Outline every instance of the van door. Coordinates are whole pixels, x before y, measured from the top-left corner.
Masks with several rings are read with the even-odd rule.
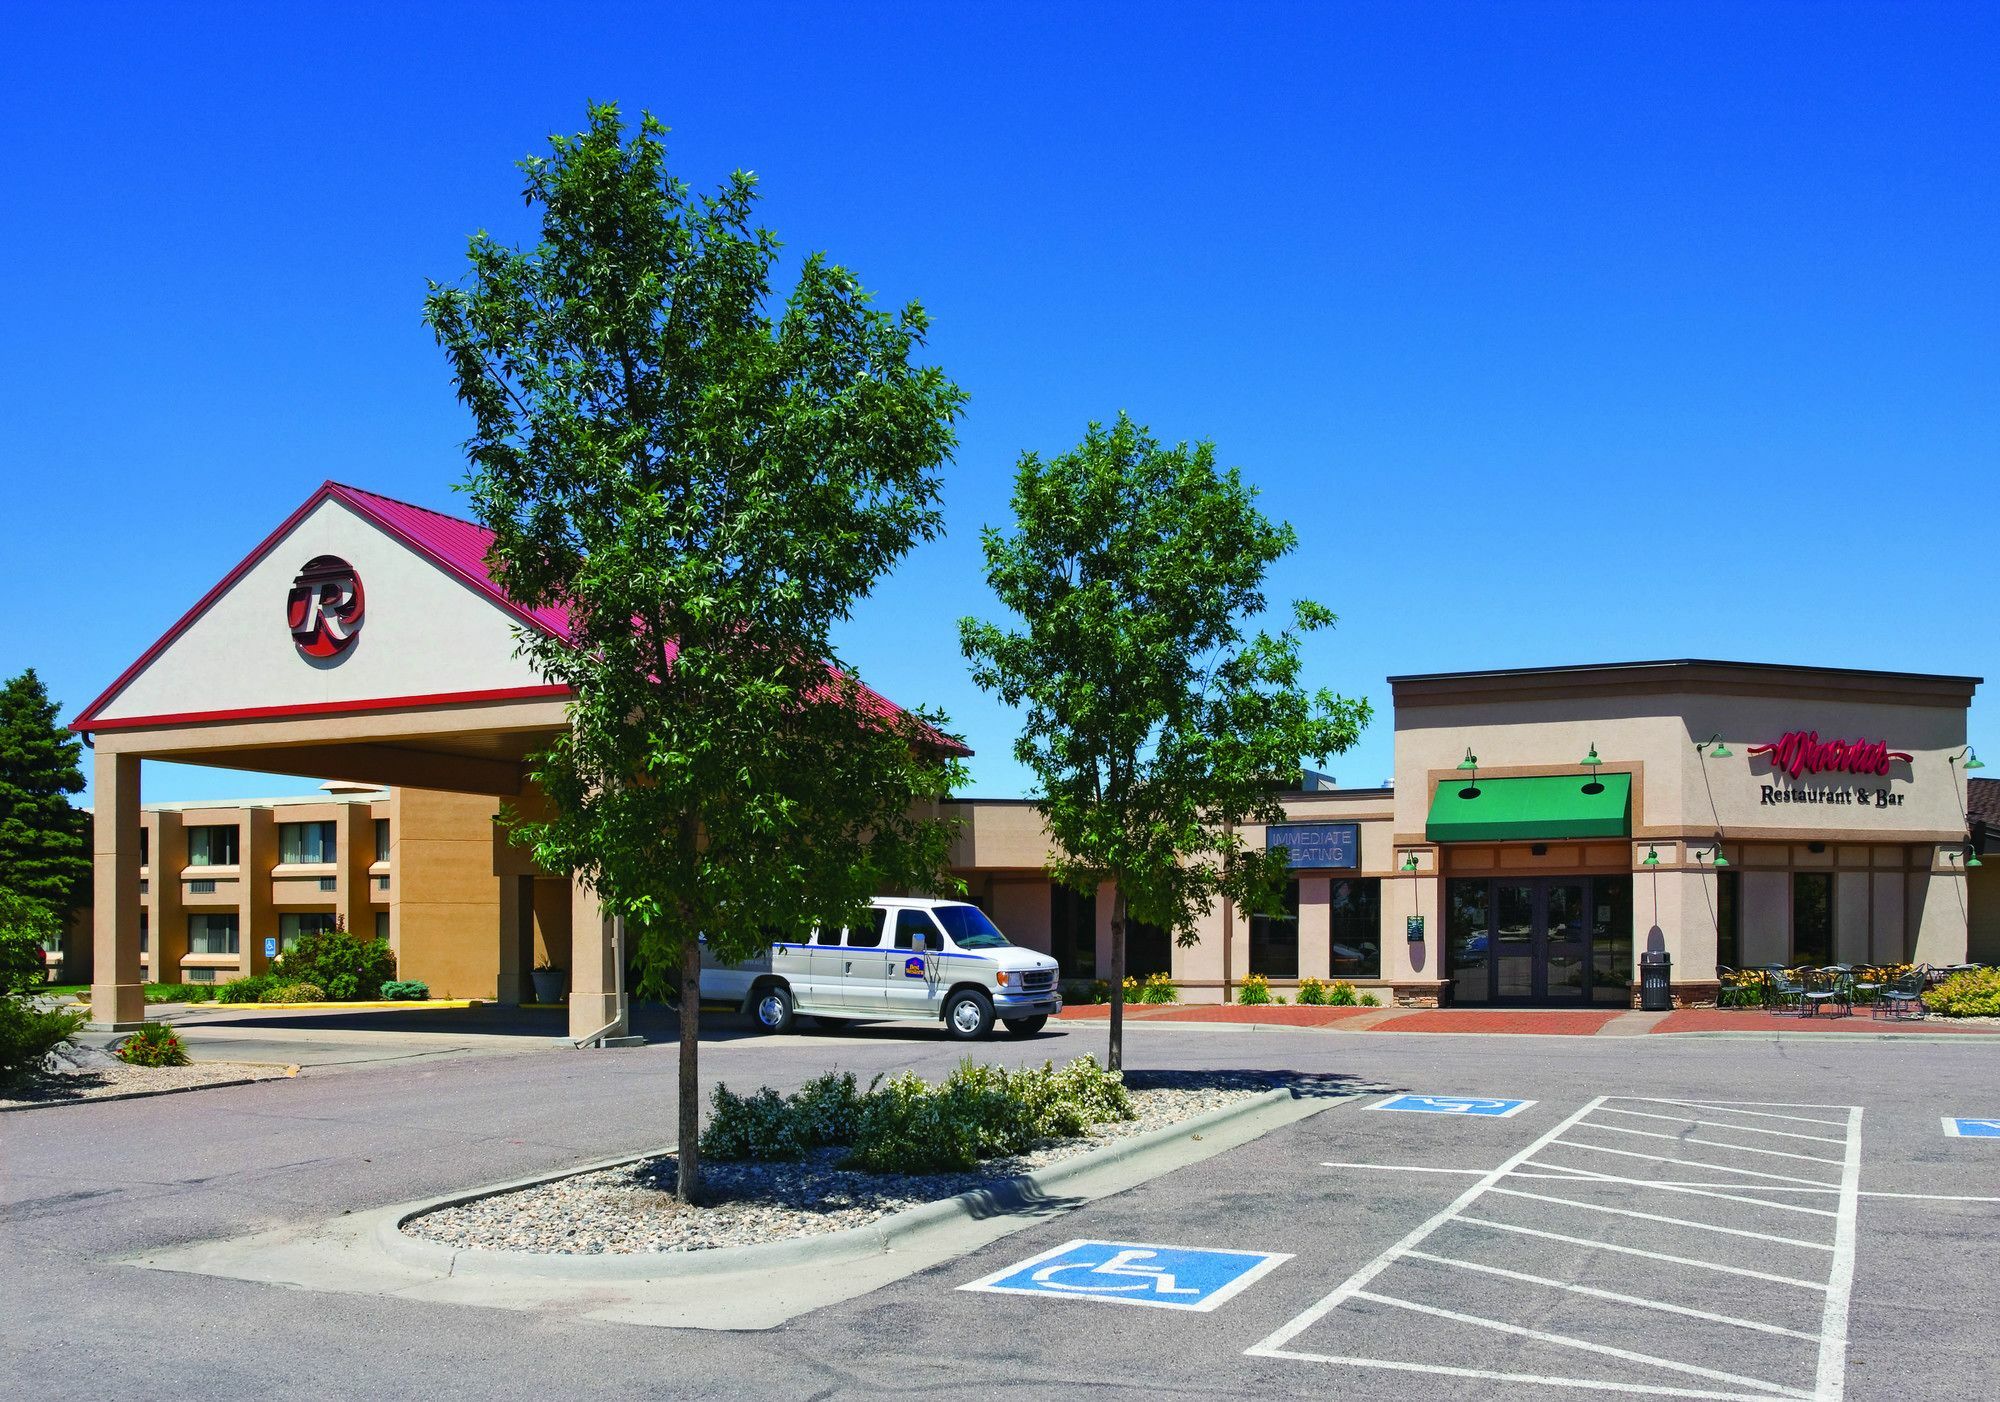
[[[842,955],[840,986],[837,1005],[842,1011],[881,1015],[886,1005],[884,991],[895,952],[883,943],[885,910],[876,907],[867,923],[848,928]]]
[[[838,1011],[840,1004],[844,955],[842,930],[838,927],[820,927],[814,931],[811,942],[797,951],[803,962],[803,968],[792,984],[795,1007],[804,1012]]]
[[[929,1018],[937,1016],[936,998],[950,961],[942,951],[947,942],[927,910],[907,908],[895,912],[896,922],[890,943],[895,954],[884,991],[883,1009],[895,1018]]]

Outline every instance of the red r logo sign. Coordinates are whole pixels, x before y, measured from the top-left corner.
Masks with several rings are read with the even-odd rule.
[[[364,595],[358,575],[352,566],[338,557],[322,556],[310,560],[294,579],[287,600],[287,622],[300,654],[313,659],[330,659],[346,651],[354,642],[364,617]]]

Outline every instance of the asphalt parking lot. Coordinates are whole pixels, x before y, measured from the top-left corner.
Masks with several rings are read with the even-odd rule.
[[[116,1259],[145,1247],[320,1217],[659,1144],[672,1107],[672,1046],[606,1054],[473,1056],[148,1101],[32,1112],[0,1118],[12,1306],[4,1366],[24,1395],[68,1397],[126,1388],[176,1396],[525,1396],[562,1388],[684,1396],[1280,1395],[1426,1399],[1606,1395],[1799,1398],[1984,1397],[1999,1286],[1990,1267],[2000,1218],[2000,1142],[1946,1135],[1941,1118],[2000,1114],[1994,1047],[1923,1040],[1410,1037],[1200,1026],[1130,1030],[1133,1066],[1295,1070],[1383,1087],[1212,1160],[1033,1226],[959,1259],[765,1333],[690,1333],[285,1289],[132,1269]],[[962,1050],[901,1028],[716,1043],[708,1071],[735,1084],[795,1084],[828,1065],[941,1072]],[[996,1059],[1062,1058],[1102,1047],[1094,1027],[986,1047]],[[1376,1111],[1391,1093],[1467,1098],[1496,1105]],[[1225,1258],[1175,1257],[1176,1248],[1245,1254]]]

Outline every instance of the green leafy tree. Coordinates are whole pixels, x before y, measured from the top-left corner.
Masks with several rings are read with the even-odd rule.
[[[46,962],[41,953],[55,938],[60,928],[60,921],[54,910],[43,901],[0,886],[0,999],[27,995],[46,983]]]
[[[814,255],[778,309],[770,283],[780,244],[754,221],[755,181],[740,171],[714,194],[695,198],[667,169],[662,127],[649,115],[628,135],[614,106],[592,106],[585,132],[551,138],[551,154],[525,160],[527,204],[541,211],[541,242],[519,251],[482,234],[471,240],[469,286],[432,288],[425,310],[472,416],[470,497],[496,539],[489,562],[516,602],[567,610],[570,640],[523,632],[519,646],[545,676],[570,688],[569,727],[529,768],[551,805],[547,816],[508,811],[511,830],[547,869],[571,872],[628,924],[644,993],[677,989],[680,1009],[679,1193],[698,1197],[700,937],[723,963],[856,915],[878,890],[943,885],[949,840],[933,803],[960,778],[959,748],[924,715],[892,708],[835,659],[829,634],[904,553],[940,532],[938,467],[950,456],[963,394],[939,370],[911,363],[927,331],[920,307],[877,311],[850,272]]]
[[[1012,630],[970,618],[961,621],[962,644],[977,682],[1026,714],[1015,754],[1036,774],[1042,811],[1057,850],[1054,878],[1086,893],[1104,878],[1117,883],[1112,922],[1110,1065],[1121,1065],[1126,928],[1134,920],[1166,928],[1182,946],[1197,942],[1196,921],[1220,898],[1258,912],[1277,913],[1287,875],[1284,851],[1253,851],[1241,840],[1240,825],[1282,820],[1279,794],[1307,756],[1321,762],[1353,744],[1370,715],[1368,703],[1300,687],[1299,638],[1335,621],[1318,603],[1296,602],[1289,629],[1248,631],[1265,609],[1264,574],[1297,543],[1293,529],[1263,517],[1236,469],[1218,470],[1211,443],[1166,448],[1122,414],[1109,429],[1094,423],[1077,449],[1047,461],[1030,452],[1019,461],[1013,499],[1014,531],[983,531],[988,583],[1022,625]]]
[[[91,867],[88,814],[69,801],[84,788],[80,740],[60,724],[57,707],[31,668],[0,686],[0,886],[41,901],[61,922],[88,893]]]

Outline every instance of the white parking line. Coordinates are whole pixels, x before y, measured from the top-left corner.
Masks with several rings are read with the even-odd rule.
[[[1818,1335],[1758,1321],[1753,1321],[1585,1285],[1502,1268],[1486,1264],[1441,1257],[1419,1250],[1411,1250],[1406,1256],[1471,1271],[1562,1290],[1569,1292],[1750,1330],[1788,1336],[1812,1342],[1818,1341]]]
[[[1615,1393],[1763,1401],[1775,1397],[1837,1402],[1844,1390],[1848,1314],[1854,1270],[1860,1153],[1859,1107],[1755,1102],[1675,1101],[1629,1096],[1596,1098],[1492,1170],[1331,1162],[1325,1167],[1478,1175],[1464,1192],[1315,1303],[1245,1352],[1254,1356]],[[1292,1346],[1349,1301],[1366,1302],[1547,1346],[1681,1374],[1732,1390],[1453,1366]],[[1587,1222],[1563,1232],[1468,1210],[1487,1199],[1535,1207],[1756,1242],[1812,1252],[1828,1265],[1822,1279],[1714,1260],[1607,1239]],[[1710,1366],[1700,1356],[1678,1358],[1621,1347],[1634,1326],[1603,1307],[1623,1307],[1816,1344],[1815,1354],[1771,1363],[1794,1377],[1775,1381]],[[1697,1200],[1721,1200],[1806,1218],[1832,1218],[1832,1239],[1779,1233],[1702,1219],[1694,1202],[1685,1217],[1566,1195],[1562,1186],[1651,1190]],[[1835,1168],[1837,1181],[1610,1147],[1582,1137],[1586,1128]],[[1533,1326],[1454,1306],[1449,1275],[1505,1279],[1518,1285],[1601,1302],[1588,1314],[1519,1292],[1502,1309],[1529,1309]],[[1732,1315],[1655,1296],[1676,1291],[1705,1304],[1692,1277],[1662,1273],[1662,1266],[1727,1275],[1784,1289],[1745,1297],[1770,1301],[1765,1319]],[[1562,1250],[1563,1265],[1544,1274],[1495,1259],[1475,1235],[1439,1247],[1426,1240],[1447,1226],[1601,1255],[1587,1267]],[[1648,1178],[1548,1162],[1546,1156],[1562,1149],[1700,1172],[1704,1180]],[[1762,1148],[1740,1140],[1751,1135],[1838,1146],[1840,1158]],[[1611,1116],[1652,1119],[1710,1131],[1709,1139],[1605,1123]],[[1375,1282],[1399,1263],[1443,1268],[1448,1275],[1399,1276],[1400,1290]],[[1733,1121],[1738,1117],[1843,1130],[1840,1138]],[[1688,1340],[1687,1349],[1720,1347],[1697,1334],[1654,1331],[1647,1339]],[[1809,1297],[1819,1293],[1816,1332],[1794,1313]],[[1836,1197],[1831,1209],[1783,1199],[1799,1194]],[[1610,1289],[1619,1270],[1644,1281],[1637,1289]],[[1611,1258],[1658,1264],[1619,1268]],[[1565,1331],[1565,1317],[1590,1323]],[[1722,1350],[1716,1361],[1734,1364],[1735,1354]],[[1534,1180],[1532,1191],[1510,1179]]]
[[[1642,1220],[1821,1251],[1833,1251],[1832,1245],[1740,1228],[1566,1198],[1560,1196],[1495,1186],[1491,1191],[1496,1194]],[[1590,1180],[1571,1180],[1585,1183]]]
[[[1835,1166],[1841,1165],[1842,1160],[1779,1150],[1767,1149],[1687,1136],[1666,1134],[1620,1126],[1593,1123],[1586,1127],[1596,1130],[1664,1140],[1679,1143],[1721,1148],[1736,1152],[1751,1153]]]
[[[1812,1394],[1756,1378],[1708,1368],[1572,1337],[1362,1290],[1354,1293],[1356,1298],[1578,1350],[1644,1364],[1711,1380],[1756,1388],[1765,1394],[1804,1399]]]

